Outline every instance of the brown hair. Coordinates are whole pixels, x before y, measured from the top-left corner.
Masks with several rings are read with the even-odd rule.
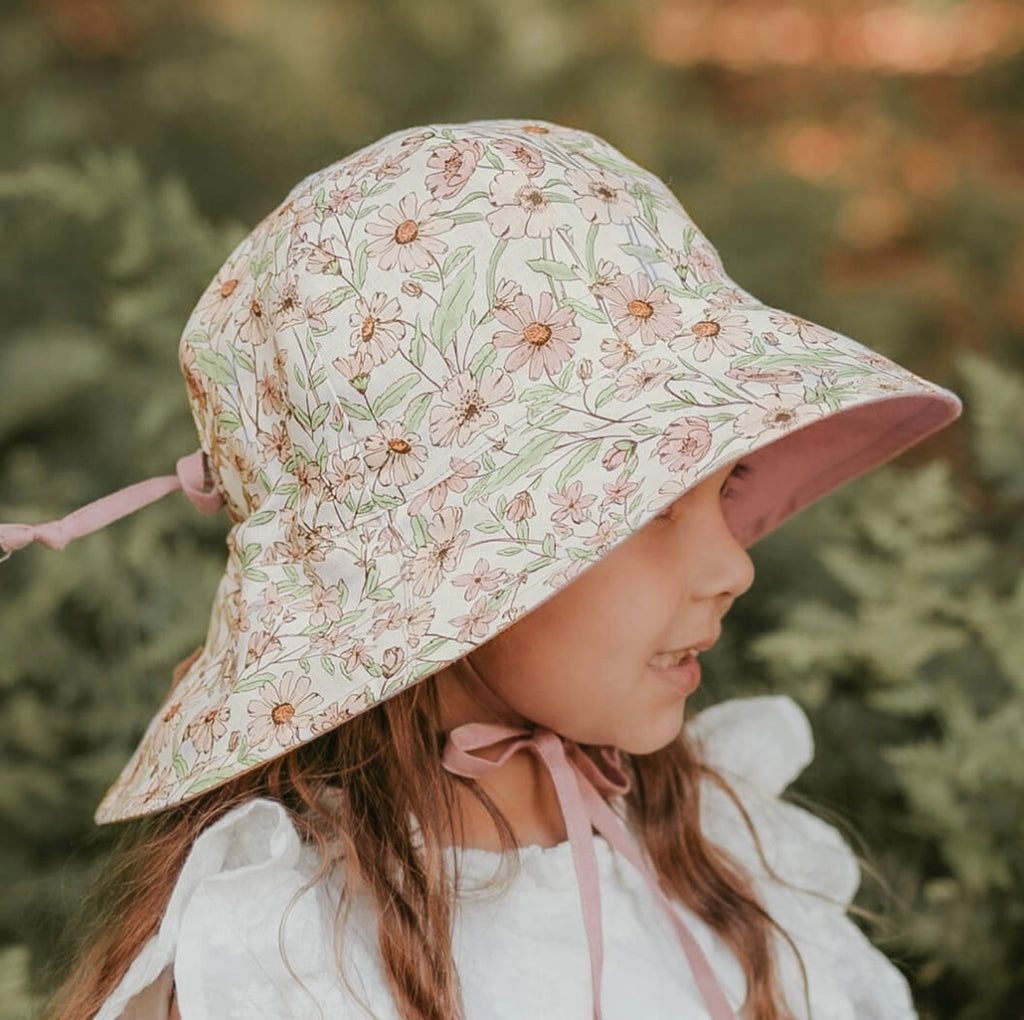
[[[254,797],[274,798],[288,809],[303,839],[317,846],[322,864],[311,885],[343,861],[345,882],[336,927],[340,948],[349,891],[357,885],[368,892],[377,910],[379,952],[400,1015],[409,1020],[449,1020],[463,1016],[459,986],[451,949],[451,926],[457,879],[446,866],[445,848],[459,831],[454,783],[464,783],[488,810],[506,849],[516,846],[510,826],[477,783],[447,774],[439,764],[442,744],[436,683],[427,679],[322,736],[203,795],[127,826],[120,847],[93,896],[88,921],[69,972],[43,1014],[46,1020],[85,1020],[94,1016],[145,942],[155,933],[180,870],[197,836],[226,811]],[[670,746],[646,756],[622,756],[634,782],[627,799],[628,813],[666,891],[705,921],[735,953],[746,975],[748,992],[742,1015],[749,1020],[793,1020],[782,994],[771,937],[774,928],[787,940],[804,968],[795,944],[763,908],[743,867],[701,834],[699,785],[705,776],[731,796],[744,817],[767,869],[753,824],[725,780],[697,757],[684,732]],[[419,834],[412,832],[410,817],[418,820]]]

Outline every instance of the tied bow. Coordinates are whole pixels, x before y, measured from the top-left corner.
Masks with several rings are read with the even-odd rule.
[[[478,779],[496,770],[517,752],[526,749],[537,755],[551,776],[564,820],[572,851],[590,957],[594,1020],[601,1020],[601,981],[603,962],[603,941],[599,880],[593,840],[594,828],[638,870],[668,917],[690,965],[699,990],[709,1010],[711,1020],[737,1020],[719,986],[706,957],[661,888],[655,874],[606,798],[627,793],[630,785],[615,749],[602,747],[600,766],[576,744],[543,727],[521,727],[490,723],[466,723],[451,730],[442,753],[442,765],[448,771],[466,778]],[[478,752],[507,740],[496,761],[485,758]]]
[[[203,451],[199,449],[176,461],[176,474],[150,478],[100,498],[57,520],[37,525],[17,524],[0,524],[0,547],[5,551],[0,561],[7,559],[11,552],[38,541],[54,550],[61,550],[72,540],[99,529],[178,489],[182,489],[195,507],[205,513],[215,512],[225,503],[219,490],[207,488],[206,468]]]

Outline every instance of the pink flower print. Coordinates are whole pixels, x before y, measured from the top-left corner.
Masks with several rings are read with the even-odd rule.
[[[554,298],[546,292],[540,296],[536,312],[532,299],[523,293],[514,300],[512,311],[494,310],[495,317],[508,328],[494,334],[492,341],[497,348],[512,348],[504,364],[506,371],[514,371],[527,364],[530,380],[538,380],[543,372],[553,377],[572,356],[571,344],[579,339],[581,331],[575,324],[575,312],[568,308],[555,309]]]
[[[468,461],[454,457],[450,458],[451,473],[413,499],[409,506],[409,516],[419,514],[428,501],[433,511],[438,511],[446,503],[448,492],[463,493],[469,485],[466,479],[474,477],[479,473],[479,463],[475,461]]]
[[[312,680],[307,676],[296,677],[294,672],[288,671],[280,681],[269,681],[261,686],[258,697],[250,702],[247,709],[250,720],[247,727],[250,745],[257,750],[265,750],[275,743],[282,748],[289,747],[300,739],[300,732],[312,723],[312,712],[322,700],[322,695],[311,690]]]
[[[397,353],[400,341],[405,335],[407,325],[399,318],[401,311],[397,299],[389,299],[385,293],[378,291],[367,301],[361,297],[356,300],[356,311],[350,315],[350,326],[354,328],[351,337],[354,344],[368,353],[375,365],[382,365]]]
[[[615,522],[606,521],[598,525],[595,534],[584,539],[584,544],[595,550],[601,556],[611,548],[616,538],[617,526]]]
[[[554,493],[550,493],[548,499],[560,508],[552,513],[551,517],[553,521],[561,522],[569,515],[575,524],[581,523],[590,516],[588,508],[598,499],[595,495],[583,495],[582,482],[578,480]]]
[[[488,593],[492,592],[506,580],[508,573],[503,569],[492,569],[486,559],[479,557],[471,573],[460,575],[452,579],[452,584],[457,587],[465,587],[464,599],[471,602],[480,592]]]
[[[495,289],[493,308],[507,311],[513,308],[515,300],[522,292],[521,287],[515,282],[503,278],[498,284]]]
[[[515,494],[506,508],[505,515],[508,520],[514,523],[530,519],[536,516],[536,510],[530,491],[522,490]]]
[[[611,223],[624,224],[638,213],[637,201],[627,191],[625,182],[620,178],[604,171],[571,169],[566,171],[565,177],[577,195],[576,203],[587,220],[594,223],[606,224]]]
[[[413,591],[417,596],[424,597],[431,595],[440,585],[445,575],[457,567],[470,536],[468,530],[460,530],[462,510],[456,507],[446,507],[437,513],[427,528],[432,540],[418,550],[408,567],[409,577],[413,582]]]
[[[332,365],[345,377],[357,392],[364,393],[367,389],[374,364],[371,354],[363,348],[359,348],[351,356],[334,358]]]
[[[678,332],[681,322],[681,310],[669,297],[663,287],[655,286],[645,274],[641,272],[632,277],[621,274],[614,284],[601,290],[616,332],[622,337],[630,337],[637,334],[644,345],[649,346],[660,340],[668,339]]]
[[[250,251],[246,247],[242,252],[222,267],[199,301],[196,311],[208,324],[208,331],[211,335],[220,331],[237,307],[237,289],[243,281],[249,278]]]
[[[757,383],[774,386],[797,383],[801,382],[802,376],[797,372],[789,369],[777,368],[767,368],[739,367],[730,369],[726,372],[727,376],[743,383]]]
[[[332,453],[328,460],[328,466],[323,475],[324,484],[329,497],[335,502],[339,503],[344,501],[354,488],[359,489],[363,487],[364,481],[363,465],[357,457],[346,458],[337,453]]]
[[[341,593],[337,585],[327,587],[315,582],[311,587],[308,597],[297,603],[297,608],[301,611],[308,613],[311,625],[318,627],[339,621],[343,613],[343,607],[341,599]]]
[[[250,641],[246,651],[245,666],[249,667],[259,660],[266,654],[272,651],[278,651],[282,648],[280,639],[270,632],[264,630],[255,633]]]
[[[702,418],[692,417],[684,417],[674,421],[667,427],[663,436],[659,441],[655,452],[663,464],[667,464],[670,470],[680,472],[692,467],[707,455],[711,447],[712,437],[706,421]]]
[[[616,395],[619,399],[633,400],[643,392],[656,388],[672,378],[675,365],[666,359],[656,358],[642,360],[638,365],[626,369],[618,375]]]
[[[509,376],[497,368],[487,367],[481,372],[479,381],[475,380],[469,371],[462,371],[451,377],[444,383],[439,394],[440,402],[431,409],[429,434],[432,442],[440,446],[447,446],[455,442],[463,446],[484,429],[494,426],[499,419],[493,408],[511,402],[516,392]]]
[[[427,632],[432,622],[436,611],[432,606],[421,606],[407,613],[406,620],[406,642],[409,647],[416,648],[422,638]]]
[[[272,304],[273,319],[279,329],[304,323],[306,317],[296,279],[289,275],[276,295]]]
[[[485,217],[495,237],[518,239],[526,236],[536,238],[549,237],[558,224],[555,209],[541,188],[534,183],[523,171],[500,171],[490,185],[490,202],[496,208]]]
[[[388,157],[375,168],[374,173],[375,180],[380,181],[386,178],[399,176],[403,173],[405,168],[400,160],[397,160],[392,157]]]
[[[734,423],[734,432],[751,438],[766,435],[783,434],[801,426],[813,419],[821,416],[822,412],[820,405],[807,403],[801,396],[793,394],[782,394],[760,402],[758,405],[750,407],[739,416]]]
[[[515,162],[526,175],[532,178],[541,174],[545,168],[545,161],[539,149],[527,143],[504,139],[494,143],[494,148],[501,152]]]
[[[197,754],[206,755],[210,753],[215,743],[225,735],[230,714],[226,706],[212,709],[192,719],[186,728],[184,737],[192,742]]]
[[[376,603],[373,612],[374,619],[371,628],[371,636],[376,639],[386,630],[397,630],[402,627],[405,619],[405,612],[400,602],[390,602],[386,603]]]
[[[453,617],[449,622],[453,625],[459,627],[457,638],[460,643],[478,642],[487,637],[490,626],[497,617],[497,611],[488,611],[486,607],[488,600],[486,596],[480,596],[473,606],[468,614]]]
[[[833,336],[830,331],[819,325],[794,315],[780,311],[774,311],[769,314],[769,319],[779,332],[785,335],[798,337],[806,346],[830,345],[833,341]]]
[[[268,338],[268,328],[266,310],[263,303],[254,293],[245,304],[236,319],[240,340],[253,346],[261,346]]]
[[[294,619],[294,614],[289,611],[292,604],[291,599],[284,599],[279,595],[276,582],[270,582],[262,589],[263,597],[259,605],[259,620],[265,627],[276,621],[281,623],[288,622]]]
[[[376,433],[366,437],[364,459],[370,469],[378,472],[381,484],[401,486],[405,485],[419,477],[423,472],[428,450],[418,434],[409,432],[398,424],[385,420],[380,422]]]
[[[265,414],[278,414],[284,409],[284,404],[281,379],[276,372],[266,370],[256,384],[256,396]]]
[[[615,370],[620,369],[636,358],[637,352],[629,342],[620,338],[610,338],[601,341],[601,349],[607,353],[599,359],[605,367]]]
[[[336,728],[349,719],[361,713],[371,706],[367,693],[363,691],[350,695],[343,703],[335,702],[314,717],[310,725],[311,732],[318,735],[328,732]]]
[[[327,312],[331,310],[331,298],[326,294],[312,299],[307,299],[304,310],[307,323],[314,332],[323,332],[329,327],[326,318]]]
[[[341,652],[346,671],[350,674],[354,673],[357,668],[371,664],[373,660],[365,641],[358,639]]]
[[[687,270],[686,275],[687,282],[691,285],[695,283],[704,284],[722,281],[725,277],[724,269],[716,251],[711,245],[702,239],[695,236],[691,245],[690,252],[682,258]]]
[[[320,467],[317,461],[309,460],[299,460],[295,465],[293,471],[299,487],[299,495],[302,502],[321,495],[323,491],[323,486]]]
[[[462,190],[472,175],[483,153],[482,144],[478,141],[463,140],[455,142],[442,144],[432,152],[426,164],[436,172],[427,176],[425,182],[435,198],[442,199],[452,198]]]
[[[258,434],[258,439],[263,460],[268,461],[274,458],[283,464],[290,459],[293,453],[292,441],[283,423],[274,423],[269,430],[261,429]]]
[[[403,665],[406,657],[404,649],[399,646],[390,646],[383,651],[380,664],[382,673],[385,679],[390,679]]]
[[[367,255],[377,260],[381,270],[390,270],[397,265],[403,273],[426,269],[440,256],[447,252],[447,244],[437,236],[450,230],[454,224],[450,218],[437,216],[438,202],[432,199],[420,203],[415,194],[411,193],[404,196],[397,206],[385,205],[379,211],[381,222],[367,223],[366,232],[377,239],[368,244]]]
[[[361,191],[358,186],[351,184],[342,189],[335,188],[331,190],[327,197],[327,205],[335,215],[342,215],[348,210],[352,203],[361,197]]]
[[[614,483],[602,485],[607,495],[601,501],[600,506],[604,507],[608,505],[624,505],[629,497],[634,492],[639,488],[638,483],[629,482],[625,474],[620,474]]]
[[[307,247],[304,268],[306,272],[314,274],[338,274],[340,270],[340,257],[324,243]]]
[[[715,309],[705,308],[702,319],[689,326],[685,333],[674,339],[672,345],[675,350],[680,347],[691,348],[695,361],[704,362],[716,354],[726,358],[751,348],[752,332],[745,317],[728,309]]]

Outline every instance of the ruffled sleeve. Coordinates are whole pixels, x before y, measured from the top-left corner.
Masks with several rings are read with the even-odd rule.
[[[767,862],[783,881],[778,881],[764,868],[745,822],[729,796],[708,780],[702,788],[702,828],[708,838],[731,853],[751,873],[766,909],[796,942],[807,970],[811,1016],[816,1020],[917,1020],[908,983],[896,966],[868,940],[846,913],[860,882],[859,862],[837,829],[808,811],[780,799],[782,793],[810,763],[815,753],[811,728],[805,713],[788,695],[732,699],[701,711],[687,723],[687,732],[703,752],[703,758],[728,780],[754,823]],[[785,992],[792,1009],[803,1020],[808,1016],[799,964],[785,939],[776,936]]]
[[[334,960],[333,907],[326,902],[325,882],[308,887],[317,870],[312,851],[303,845],[285,809],[275,801],[254,799],[229,812],[197,838],[174,888],[157,934],[147,943],[97,1015],[96,1020],[151,1020],[164,1017],[172,976],[181,1020],[305,1020],[329,1005],[332,1018],[367,1017],[357,998],[368,1000],[374,1016],[391,1017],[391,1008],[376,995],[373,947],[362,924],[347,929],[345,951],[353,966],[345,968],[356,997],[339,981]],[[369,978],[371,995],[363,982]]]

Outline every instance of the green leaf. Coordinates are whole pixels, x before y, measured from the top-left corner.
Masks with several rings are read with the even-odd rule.
[[[204,348],[196,353],[196,364],[199,371],[206,376],[216,382],[227,385],[234,385],[236,381],[235,374],[230,363],[222,354]]]
[[[476,275],[475,262],[469,259],[462,267],[456,277],[445,286],[442,298],[433,316],[432,323],[433,340],[439,351],[444,352],[451,342],[464,319],[474,290]]]
[[[367,243],[364,239],[358,246],[356,250],[353,262],[353,280],[356,290],[361,290],[365,279],[367,267]]]
[[[527,265],[536,272],[541,273],[554,280],[566,281],[579,279],[578,274],[574,268],[564,263],[554,260],[538,258],[527,261]]]
[[[408,374],[397,380],[379,397],[372,403],[373,413],[377,418],[383,417],[390,410],[401,402],[412,389],[421,383],[423,378],[419,373],[414,372]]]
[[[410,404],[408,410],[404,418],[404,426],[411,431],[416,430],[420,425],[433,398],[434,394],[430,392],[417,396]]]
[[[473,496],[467,495],[467,501],[472,498],[477,498],[481,495],[489,495],[515,482],[533,468],[555,448],[563,437],[559,433],[537,435],[510,461],[485,477],[473,487]]]
[[[353,418],[366,421],[372,420],[372,415],[368,408],[352,403],[344,398],[338,397],[337,400],[339,405]]]
[[[648,246],[631,244],[619,245],[619,249],[625,254],[630,255],[644,262],[655,262],[663,260],[661,254],[656,250]]]
[[[567,298],[562,303],[572,309],[577,313],[588,320],[606,325],[609,323],[608,317],[598,308],[576,299]]]
[[[603,440],[591,440],[582,445],[563,467],[556,480],[556,488],[560,489],[568,483],[579,471],[585,464],[591,461],[596,457],[603,445]]]

